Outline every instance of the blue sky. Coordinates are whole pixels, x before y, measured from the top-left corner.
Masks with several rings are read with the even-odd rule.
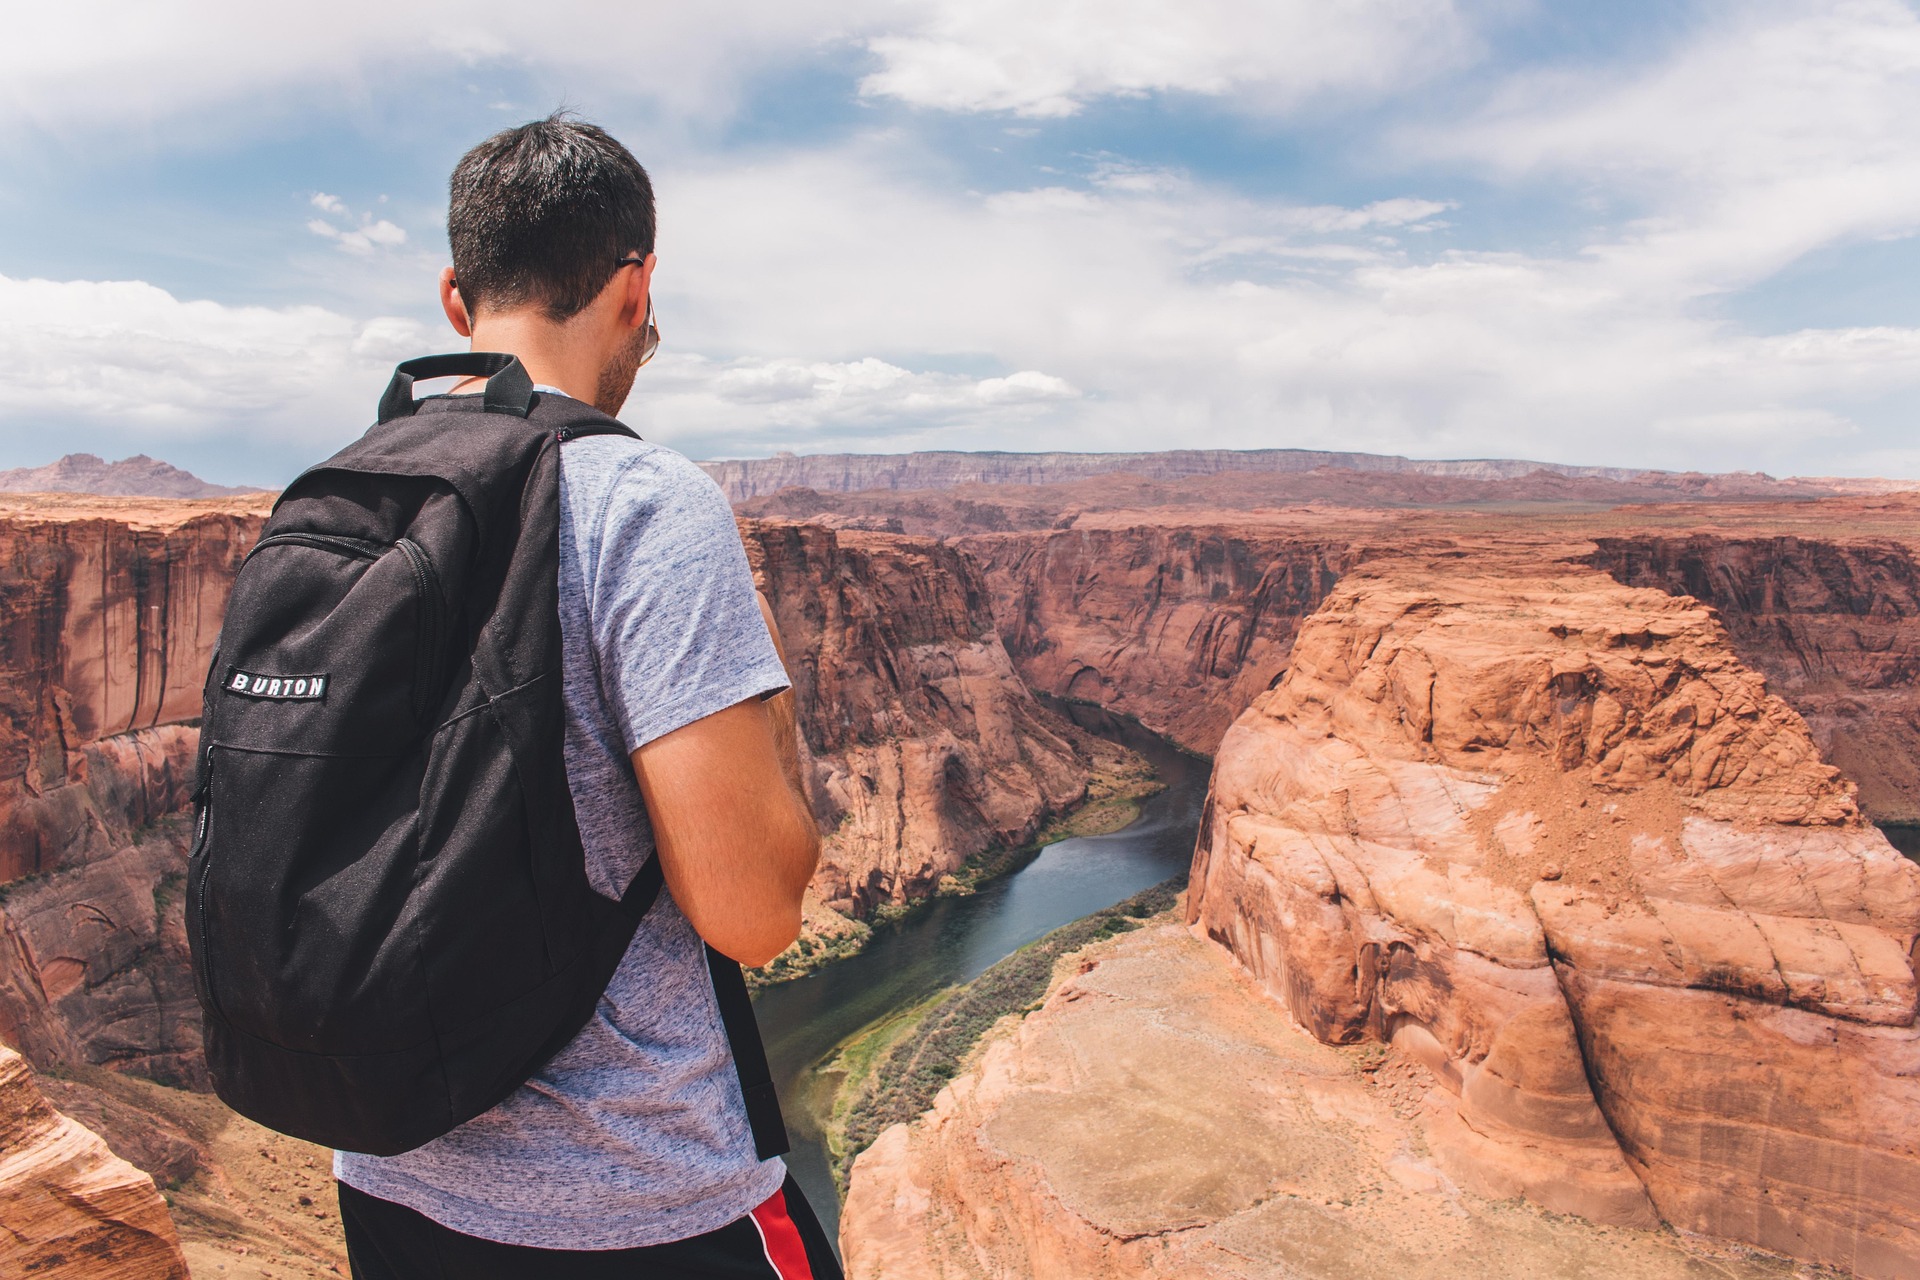
[[[666,344],[625,410],[641,431],[697,457],[920,448],[1324,447],[1786,474],[1919,474],[1920,269],[1920,13],[1903,1],[1547,4],[1519,0],[884,0],[643,5],[340,2],[299,15],[223,0],[135,6],[74,0],[23,19],[0,102],[0,467],[41,463],[68,451],[155,454],[219,481],[276,484],[359,433],[394,360],[455,345],[432,299],[444,251],[444,176],[463,149],[494,130],[566,104],[611,127],[653,171],[661,202],[659,305]]]

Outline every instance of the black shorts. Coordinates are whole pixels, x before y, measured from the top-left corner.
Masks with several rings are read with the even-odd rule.
[[[712,1232],[667,1244],[625,1249],[585,1251],[550,1250],[497,1243],[456,1232],[408,1208],[369,1195],[341,1182],[337,1184],[340,1211],[354,1280],[842,1280],[842,1273],[826,1235],[790,1175],[779,1192],[747,1215]]]

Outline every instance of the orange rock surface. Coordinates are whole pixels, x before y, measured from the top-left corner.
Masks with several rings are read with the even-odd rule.
[[[956,540],[982,566],[993,589],[995,617],[1007,647],[1034,688],[1126,713],[1191,750],[1210,755],[1232,718],[1283,672],[1300,621],[1320,605],[1349,560],[1349,537],[1250,526],[1088,522],[1049,533],[975,536]]]
[[[188,1271],[168,1209],[150,1177],[113,1154],[98,1136],[55,1110],[42,1098],[22,1057],[0,1045],[0,1275],[69,1280],[187,1280]]]
[[[1920,822],[1920,564],[1911,545],[1886,537],[1771,535],[1656,534],[1598,538],[1591,562],[1625,583],[1690,595],[1717,608],[1737,651],[1804,715],[1825,755],[1861,787],[1863,807],[1881,821]]]
[[[1853,785],[1822,759],[1804,721],[1737,657],[1715,612],[1689,598],[1623,586],[1555,548],[1459,546],[1373,559],[1348,576],[1299,634],[1287,678],[1238,719],[1221,744],[1195,864],[1189,913],[1324,1043],[1386,1041],[1424,1061],[1457,1099],[1429,1128],[1442,1167],[1463,1185],[1616,1224],[1668,1223],[1887,1278],[1920,1271],[1920,1039],[1911,951],[1920,928],[1920,871],[1859,816]]]
[[[201,693],[232,577],[263,523],[265,499],[186,501],[29,495],[0,499],[0,837],[0,1036],[42,1065],[104,1064],[183,1084],[203,1085],[197,1011],[188,974],[178,879],[184,868],[184,832],[169,820],[189,799]]]
[[[264,506],[258,499],[222,502],[58,497],[0,499],[0,718],[0,882],[75,864],[119,846],[129,830],[181,803],[178,748],[188,740],[179,735],[129,742],[111,739],[195,719],[232,577],[263,524]]]
[[[1453,1109],[1454,1099],[1414,1062],[1372,1047],[1330,1048],[1307,1035],[1221,950],[1171,923],[1134,932],[1066,958],[1041,1009],[989,1040],[970,1071],[955,1079],[921,1120],[889,1128],[856,1162],[842,1219],[842,1243],[850,1280],[1276,1280],[1359,1280],[1372,1276],[1609,1280],[1808,1280],[1816,1273],[1734,1246],[1638,1228],[1604,1227],[1462,1186],[1423,1146],[1422,1130]]]
[[[1627,583],[1696,596],[1717,610],[1736,652],[1807,720],[1825,756],[1860,784],[1862,808],[1878,822],[1920,822],[1920,550],[1920,499],[1903,496],[1783,504],[1676,504],[1596,512],[1542,505],[1523,514],[1294,508],[1210,511],[1197,507],[1068,512],[1070,528],[964,536],[953,540],[986,571],[1003,640],[1021,675],[1038,691],[1094,700],[1128,713],[1193,750],[1211,754],[1232,718],[1285,671],[1299,624],[1353,567],[1429,539],[1464,537],[1523,548],[1561,537],[1569,553]],[[1030,489],[1035,510],[1055,510],[1093,482]],[[898,509],[912,522],[918,495],[900,495]]]
[[[864,915],[877,905],[924,896],[975,853],[1024,841],[1051,814],[1077,801],[1085,793],[1087,765],[1068,721],[1039,705],[1013,668],[993,623],[987,591],[978,570],[954,549],[931,540],[770,521],[742,521],[742,533],[759,581],[771,601],[792,665],[816,813],[828,838],[813,889],[822,902],[846,914]]]

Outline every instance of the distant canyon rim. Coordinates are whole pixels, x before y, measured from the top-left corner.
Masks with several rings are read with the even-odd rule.
[[[810,895],[807,938],[823,946],[883,908],[924,898],[978,855],[1024,841],[1082,797],[1103,746],[1034,698],[1035,691],[1105,705],[1217,762],[1183,929],[1111,972],[1181,974],[1222,1019],[1290,1018],[1314,1042],[1384,1051],[1419,1089],[1418,1117],[1399,1117],[1422,1196],[1530,1203],[1621,1231],[1670,1226],[1870,1276],[1913,1274],[1920,1255],[1901,1197],[1920,1188],[1912,1077],[1917,873],[1873,827],[1920,823],[1920,498],[1896,482],[1775,480],[1498,463],[1428,464],[1355,455],[1186,451],[1159,455],[904,455],[708,464],[740,509],[742,538],[793,654],[812,799],[828,848]],[[42,1071],[109,1071],[203,1089],[179,881],[199,693],[231,577],[264,521],[270,495],[112,498],[33,494],[0,498],[0,987],[0,1038]],[[1271,1238],[1306,1192],[1271,1169],[1169,1227],[1065,1171],[1138,1158],[1121,1129],[1107,1148],[1058,1148],[1071,1126],[1042,1119],[1064,1063],[1115,1033],[1089,1010],[1131,1018],[1178,996],[1139,976],[1091,982],[1073,1018],[1052,1014],[1070,978],[1036,1017],[1031,1061],[1003,1038],[912,1132],[891,1130],[855,1168],[846,1232],[893,1239],[886,1275],[1001,1276],[1069,1257],[1082,1275],[1345,1275],[1331,1262],[1276,1261]],[[1689,1056],[1727,1088],[1702,1101],[1655,1067]],[[1765,1122],[1762,1101],[1799,1098],[1818,1072],[1845,1094]],[[1272,1105],[1317,1058],[1300,1047],[1261,1086]],[[1199,1112],[1241,1096],[1202,1073],[1186,1089]],[[990,1240],[965,1225],[1007,1212],[1018,1205]],[[113,1146],[114,1107],[95,1109]],[[1166,1174],[1208,1179],[1204,1162]]]

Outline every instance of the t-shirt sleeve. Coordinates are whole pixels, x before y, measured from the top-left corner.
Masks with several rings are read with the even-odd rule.
[[[604,701],[616,721],[627,752],[728,706],[789,687],[788,680],[758,607],[753,580],[731,508],[719,487],[693,463],[667,450],[653,450],[627,467],[611,490],[588,598],[593,644]]]

